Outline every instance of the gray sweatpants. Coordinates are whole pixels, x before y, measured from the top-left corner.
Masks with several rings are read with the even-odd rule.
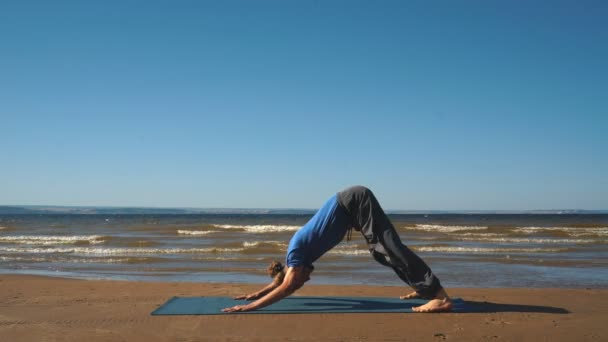
[[[351,215],[353,228],[361,232],[367,242],[371,254],[375,260],[384,265],[393,269],[399,277],[423,297],[433,298],[442,287],[438,279],[424,261],[402,243],[395,229],[373,194],[369,189],[362,186],[354,186],[338,193],[338,203]]]

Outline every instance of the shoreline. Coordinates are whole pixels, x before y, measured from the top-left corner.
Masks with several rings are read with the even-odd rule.
[[[71,280],[94,281],[147,283],[152,284],[181,283],[231,285],[247,285],[263,287],[271,281],[265,272],[237,274],[230,277],[222,276],[219,271],[209,272],[195,277],[190,275],[176,275],[170,276],[171,280],[166,280],[169,276],[158,277],[141,275],[131,276],[114,275],[106,276],[99,274],[83,274],[72,272],[33,271],[0,271],[0,278],[7,276],[16,276]],[[321,275],[317,272],[313,280],[307,283],[306,286],[335,286],[342,287],[346,286],[365,287],[385,287],[405,288],[406,284],[392,273],[386,271],[381,280],[386,280],[386,284],[381,284],[380,281],[372,282],[343,281],[330,275]],[[445,288],[467,289],[471,290],[478,289],[545,289],[568,290],[608,289],[608,285],[580,284],[557,286],[529,286],[525,283],[517,286],[504,286],[491,284],[483,286],[474,286],[458,285],[452,286],[448,283]]]
[[[412,314],[289,314],[194,316],[150,316],[151,312],[173,296],[233,296],[257,290],[261,284],[117,281],[111,280],[88,280],[27,275],[12,275],[0,274],[0,335],[11,341],[47,340],[52,341],[73,341],[85,339],[89,341],[160,341],[297,340],[348,341],[353,340],[376,341],[444,340],[467,341],[506,340],[597,341],[608,340],[608,329],[605,324],[608,318],[608,289],[527,288],[447,288],[451,297],[459,297],[479,308],[473,313]],[[402,286],[306,285],[294,295],[323,296],[400,296],[409,290]]]

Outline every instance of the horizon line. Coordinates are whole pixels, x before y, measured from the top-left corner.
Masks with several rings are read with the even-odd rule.
[[[5,208],[9,207],[26,209],[30,208],[45,209],[63,209],[68,210],[89,209],[106,209],[117,210],[124,209],[147,210],[173,210],[196,211],[291,211],[308,211],[315,212],[319,208],[262,207],[197,207],[143,206],[126,206],[104,205],[25,205],[19,204],[15,205],[5,204],[0,204],[0,208]],[[515,213],[538,212],[604,212],[608,213],[608,209],[593,209],[571,208],[562,208],[560,209],[385,209],[387,213],[405,212],[412,213],[429,213],[438,212],[447,213],[451,212],[456,213]]]

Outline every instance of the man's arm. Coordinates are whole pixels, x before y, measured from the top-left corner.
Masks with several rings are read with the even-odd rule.
[[[232,307],[223,309],[222,312],[233,312],[252,311],[267,306],[280,300],[290,295],[302,286],[309,278],[310,270],[309,270],[302,266],[290,267],[287,270],[284,281],[277,287],[272,290],[261,298],[255,301],[245,305],[239,305]]]
[[[249,300],[258,299],[271,291],[281,285],[280,284],[276,279],[273,282],[268,285],[260,290],[256,292],[250,294],[233,297],[236,299],[243,300],[241,299]]]

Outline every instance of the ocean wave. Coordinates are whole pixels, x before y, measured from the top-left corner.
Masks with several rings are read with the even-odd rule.
[[[49,245],[72,244],[81,244],[85,243],[90,244],[100,244],[105,242],[109,237],[99,235],[77,236],[31,236],[23,235],[21,236],[0,236],[0,243],[10,243],[28,245]]]
[[[41,262],[48,261],[44,258],[36,257],[32,257],[12,256],[0,256],[0,261],[12,261],[31,262]]]
[[[504,243],[517,243],[540,244],[581,244],[602,243],[606,243],[606,240],[582,239],[562,239],[522,238],[512,238],[504,237],[500,238],[492,237],[485,238],[485,237],[474,238],[470,237],[460,237],[455,240],[466,241],[493,242]]]
[[[367,250],[368,248],[367,244],[363,243],[362,244],[351,241],[346,241],[348,242],[343,242],[336,246],[335,248],[342,249],[360,249],[362,248]]]
[[[422,224],[418,224],[414,226],[403,226],[402,229],[407,230],[416,230],[432,232],[450,233],[462,231],[479,230],[487,230],[488,226],[470,226],[448,225],[438,225]]]
[[[351,255],[349,256],[358,255],[370,255],[369,249],[368,249],[367,245],[353,243],[340,244],[327,252],[327,254],[334,255]]]
[[[254,247],[287,247],[287,243],[280,241],[246,241],[242,243],[243,247],[247,248]]]
[[[497,233],[461,233],[463,234],[458,234],[458,236],[462,236],[479,237],[490,237],[505,236],[505,234]]]
[[[332,255],[368,255],[369,257],[369,252],[370,251],[361,249],[347,250],[339,250],[333,249],[326,253]]]
[[[8,256],[0,256],[0,261],[38,262],[51,262],[72,263],[95,264],[141,264],[156,263],[164,261],[164,259],[156,257],[118,257],[114,256],[110,257],[76,258],[66,256],[66,254],[55,255],[43,254],[44,257],[38,256],[18,256],[14,255]]]
[[[185,235],[200,236],[209,234],[213,233],[217,233],[220,231],[211,230],[207,231],[195,230],[177,230],[177,233],[180,235]]]
[[[411,246],[410,248],[418,252],[434,252],[457,253],[497,254],[516,253],[554,253],[568,251],[568,248],[501,248],[471,247],[449,246]],[[365,248],[355,249],[348,249],[334,248],[326,253],[330,255],[370,255],[369,251]]]
[[[241,256],[197,256],[192,258],[192,260],[217,261],[251,261],[251,260]],[[252,260],[264,260],[264,258],[259,257],[261,258],[255,258]]]
[[[244,251],[244,248],[105,248],[83,247],[68,247],[46,248],[34,248],[12,247],[0,247],[0,252],[39,254],[62,253],[97,255],[121,255],[144,254],[149,254],[153,255],[158,254],[194,254],[217,253],[232,253]]]
[[[223,229],[236,229],[241,230],[252,233],[263,233],[282,232],[295,231],[302,227],[301,226],[287,225],[230,225],[226,224],[222,225],[215,224],[213,227]]]
[[[513,229],[513,232],[526,234],[551,233],[564,233],[570,236],[608,236],[608,227],[517,227]]]
[[[158,258],[150,258],[120,257],[116,258],[112,257],[110,258],[72,258],[58,261],[65,263],[72,263],[95,264],[148,264],[158,262]]]
[[[327,254],[332,255],[351,255],[349,256],[356,255],[365,255],[369,256],[370,252],[366,249],[333,249],[329,251],[328,250]]]
[[[468,253],[491,254],[518,253],[553,253],[570,251],[566,248],[495,248],[473,247],[445,246],[413,246],[412,249],[419,252],[436,252],[459,253]]]

